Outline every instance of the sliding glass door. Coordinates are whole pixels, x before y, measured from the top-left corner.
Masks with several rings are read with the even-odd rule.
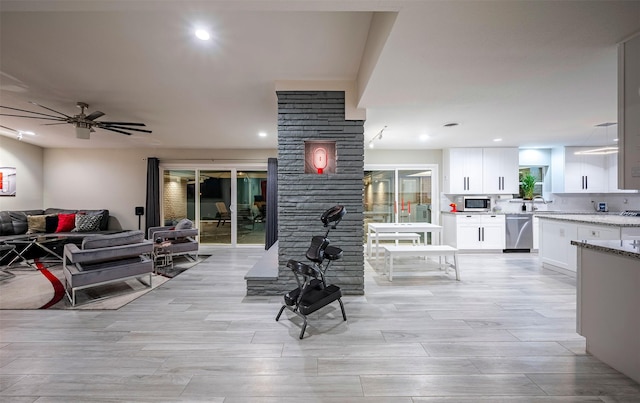
[[[266,191],[267,175],[266,171],[241,171],[237,172],[236,187],[237,244],[264,244],[265,240],[266,206]]]
[[[163,171],[162,194],[162,200],[163,210],[161,225],[168,226],[174,225],[182,219],[187,218],[193,221],[195,220],[195,203],[196,199],[195,195],[194,184],[197,173],[193,170],[172,169]]]
[[[232,244],[232,217],[231,213],[232,195],[231,185],[232,172],[228,170],[200,170],[199,175],[200,237],[200,242],[204,244]]]
[[[238,244],[265,244],[266,204],[266,169],[241,170],[237,168],[221,169],[210,169],[205,167],[193,169],[169,168],[163,166],[162,207],[162,222],[166,225],[173,225],[183,218],[190,218],[200,231],[199,242],[203,244],[227,245],[234,246]]]
[[[439,211],[439,201],[433,196],[437,194],[437,167],[429,165],[401,169],[381,167],[377,169],[364,170],[364,208],[365,224],[372,222],[388,222],[392,223],[407,222],[439,222],[438,215],[433,213]]]

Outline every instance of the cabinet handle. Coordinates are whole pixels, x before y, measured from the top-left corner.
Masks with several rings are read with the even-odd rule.
[[[588,189],[588,176],[585,175],[584,177],[585,179],[585,189]]]
[[[484,240],[484,227],[482,227],[482,240],[484,243],[485,238]]]
[[[481,229],[479,226],[478,231],[478,238],[479,242],[482,241],[481,234]]]

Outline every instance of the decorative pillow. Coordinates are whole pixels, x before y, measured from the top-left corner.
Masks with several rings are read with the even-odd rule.
[[[101,215],[88,215],[76,214],[75,219],[75,227],[71,232],[87,232],[98,231],[102,217]]]
[[[46,228],[46,215],[28,215],[27,217],[28,227],[27,234],[44,233]]]
[[[175,228],[175,230],[179,230],[190,229],[193,227],[193,224],[191,220],[185,218],[185,219],[180,220],[176,225]]]
[[[58,225],[55,232],[57,233],[64,232],[68,232],[72,231],[75,227],[75,218],[76,214],[58,214]]]
[[[52,215],[47,215],[45,219],[45,233],[55,233],[58,225],[58,215],[56,214],[50,214]]]

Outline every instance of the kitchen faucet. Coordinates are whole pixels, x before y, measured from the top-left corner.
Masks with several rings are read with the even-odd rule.
[[[535,211],[539,209],[533,205],[536,199],[541,199],[543,204],[547,204],[547,202],[544,198],[543,196],[539,195],[535,196],[531,199],[531,211]]]

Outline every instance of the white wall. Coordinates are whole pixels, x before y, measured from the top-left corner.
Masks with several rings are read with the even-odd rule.
[[[219,164],[226,161],[230,164],[246,161],[262,161],[266,164],[267,158],[276,156],[276,150],[213,150],[153,149],[44,149],[44,165],[43,206],[74,209],[95,209],[104,208],[109,209],[112,220],[109,225],[116,228],[131,229],[138,229],[138,218],[133,210],[137,206],[145,206],[147,157],[158,157],[161,163],[181,163],[187,165],[211,163]],[[142,220],[144,227],[144,216]]]
[[[33,145],[4,136],[0,136],[0,166],[12,167],[16,167],[16,196],[0,196],[0,211],[7,210],[20,210],[43,209],[43,148]]]
[[[437,164],[442,167],[442,149],[428,150],[385,150],[365,149],[364,160],[365,167],[368,164]]]

